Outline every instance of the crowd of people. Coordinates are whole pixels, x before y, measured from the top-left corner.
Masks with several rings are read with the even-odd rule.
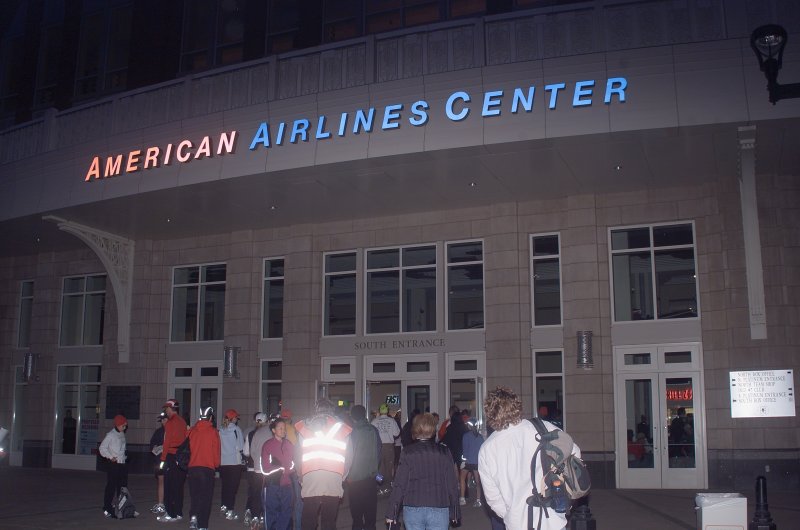
[[[484,410],[491,435],[485,442],[471,411],[452,406],[441,423],[438,414],[413,410],[407,422],[401,425],[399,410],[392,414],[385,403],[370,415],[363,405],[356,405],[346,412],[325,398],[316,401],[314,414],[294,424],[288,408],[275,415],[253,414],[254,426],[246,435],[238,425],[240,417],[236,409],[225,410],[218,428],[212,407],[201,408],[198,421],[190,428],[179,412],[180,404],[173,398],[165,402],[149,446],[157,459],[156,469],[158,501],[151,510],[162,523],[184,520],[184,485],[188,483],[190,503],[188,518],[190,530],[209,529],[216,476],[221,481],[221,517],[237,521],[236,499],[243,472],[246,478],[247,492],[242,521],[251,528],[262,526],[271,530],[335,530],[341,498],[347,490],[354,530],[375,530],[379,516],[377,509],[378,496],[389,496],[383,517],[390,530],[402,520],[406,530],[444,530],[461,520],[461,511],[472,489],[472,507],[484,507],[494,529],[523,530],[527,528],[525,499],[530,493],[530,462],[537,443],[529,422],[522,422],[521,400],[510,389],[499,387],[486,398]],[[125,432],[128,420],[118,415],[111,430],[101,444],[100,454],[111,462],[104,494],[104,516],[114,517],[111,501],[125,483]],[[551,530],[563,528],[566,519],[555,514],[543,528]]]

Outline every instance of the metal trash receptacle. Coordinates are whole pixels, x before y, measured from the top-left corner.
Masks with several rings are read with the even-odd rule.
[[[697,514],[697,530],[747,530],[747,506],[746,497],[738,493],[698,493],[695,498]]]

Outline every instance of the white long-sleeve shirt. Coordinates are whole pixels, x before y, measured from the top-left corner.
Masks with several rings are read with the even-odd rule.
[[[113,461],[115,458],[117,463],[125,463],[126,441],[125,432],[120,432],[115,428],[108,432],[101,443],[99,450],[101,456]]]
[[[230,423],[225,427],[220,427],[219,432],[221,444],[221,465],[241,465],[241,456],[244,446],[244,436],[240,428],[234,423]]]
[[[482,445],[479,454],[479,472],[486,501],[495,513],[502,518],[508,530],[528,530],[528,506],[525,501],[532,493],[530,470],[531,460],[539,444],[536,439],[537,429],[526,419],[503,430],[494,432]],[[560,530],[566,527],[566,516],[548,508],[549,519],[542,514],[541,530]],[[539,484],[542,478],[541,460],[537,457],[536,466],[536,479]],[[534,508],[534,529],[538,524],[539,510]],[[574,443],[572,454],[580,456],[580,448]],[[546,421],[545,425],[549,431],[557,429],[554,425]]]

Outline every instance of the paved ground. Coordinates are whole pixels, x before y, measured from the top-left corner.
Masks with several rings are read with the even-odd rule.
[[[98,472],[2,467],[0,469],[0,530],[69,528],[94,529],[147,529],[188,528],[188,521],[172,524],[159,523],[149,511],[155,500],[155,480],[149,476],[130,476],[129,485],[141,514],[139,518],[119,521],[105,519],[101,512],[105,474]],[[695,492],[684,490],[594,490],[590,504],[597,530],[693,530],[697,527],[694,503]],[[800,495],[796,492],[769,491],[770,511],[779,530],[800,530]],[[489,522],[480,508],[465,507],[461,530],[490,530]],[[227,521],[212,512],[210,528],[217,530],[244,530],[242,523]],[[338,529],[351,530],[351,521],[345,498],[337,523]],[[745,492],[748,496],[748,523],[753,517],[753,493]],[[244,502],[246,486],[243,481],[237,500],[239,511]],[[215,505],[219,506],[219,485],[215,492]],[[378,502],[381,515],[385,501]],[[188,513],[188,490],[185,508]]]

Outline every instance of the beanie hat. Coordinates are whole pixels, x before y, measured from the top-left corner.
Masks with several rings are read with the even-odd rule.
[[[388,405],[384,403],[379,406],[379,413],[382,414],[387,414],[389,409]]]
[[[119,414],[114,417],[114,423],[115,427],[119,427],[123,425],[127,424],[127,420],[125,416]]]
[[[225,413],[225,417],[230,420],[233,420],[238,418],[239,416],[238,412],[234,409],[228,409]]]
[[[172,398],[166,401],[162,407],[163,408],[170,408],[175,409],[179,408],[179,403],[176,399]]]
[[[353,420],[357,421],[362,420],[366,418],[366,408],[362,405],[354,405],[351,410],[351,416]]]

